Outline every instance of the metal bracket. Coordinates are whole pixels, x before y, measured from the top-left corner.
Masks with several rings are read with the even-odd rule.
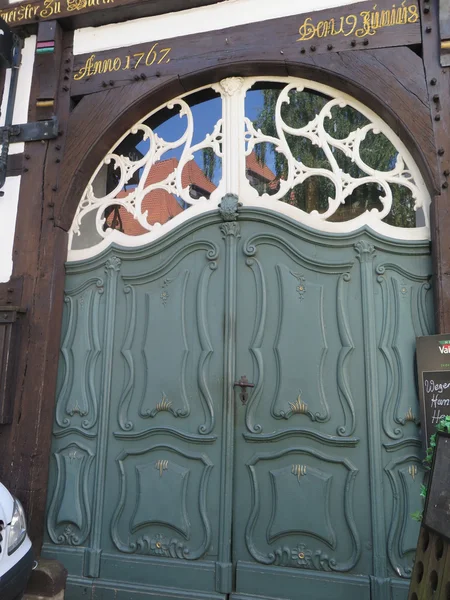
[[[4,306],[0,306],[0,325],[8,324],[13,323],[17,320],[17,314],[26,314],[26,309],[18,306],[8,305]]]
[[[5,132],[9,133],[9,142],[12,143],[37,141],[56,138],[58,135],[58,121],[57,117],[52,117],[51,119],[17,125],[11,125],[8,127],[0,127],[0,138],[1,140]]]
[[[1,146],[0,159],[0,190],[5,185],[9,150],[10,143],[35,141],[55,138],[58,134],[58,122],[56,117],[44,121],[29,123],[18,125],[13,125],[13,115],[15,104],[19,71],[21,63],[23,40],[15,34],[13,34],[13,42],[11,68],[11,74],[4,126],[0,128],[0,142]],[[4,191],[0,191],[0,197],[4,196]]]

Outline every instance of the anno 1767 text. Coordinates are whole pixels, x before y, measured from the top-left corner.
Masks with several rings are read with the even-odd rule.
[[[101,59],[97,59],[95,53],[88,57],[82,67],[80,67],[74,75],[74,79],[78,81],[98,74],[103,74],[121,71],[134,70],[140,67],[149,67],[155,65],[165,64],[171,61],[170,55],[172,48],[159,48],[159,43],[157,42],[147,51],[133,53],[128,55],[122,59],[118,56]]]

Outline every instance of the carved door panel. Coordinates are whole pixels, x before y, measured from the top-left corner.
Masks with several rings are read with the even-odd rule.
[[[326,236],[257,209],[241,209],[238,221],[222,222],[217,214],[149,246],[135,249],[112,248],[96,258],[69,265],[50,476],[45,555],[60,559],[69,570],[71,599],[84,598],[86,586],[93,588],[91,598],[106,600],[113,589],[125,600],[133,592],[145,598],[214,598],[267,597],[312,599],[405,600],[417,529],[409,514],[420,507],[419,491],[421,479],[416,392],[412,389],[414,337],[431,332],[430,256],[426,242],[388,242],[369,234]],[[244,406],[234,382],[245,374],[254,385]]]
[[[132,592],[155,598],[161,589],[177,588],[186,597],[223,598],[216,591],[215,573],[218,550],[222,444],[223,346],[223,320],[216,315],[224,315],[224,267],[221,254],[222,237],[217,223],[186,235],[176,235],[162,243],[134,250],[114,249],[94,260],[69,266],[57,414],[55,423],[49,494],[47,555],[59,558],[70,571],[69,590],[72,598],[84,597],[90,585],[95,598],[109,597],[111,585],[127,599]]]
[[[254,385],[244,407],[235,388],[236,426],[233,531],[233,561],[236,565],[235,594],[288,598],[301,597],[320,600],[332,597],[379,600],[406,599],[418,528],[409,514],[420,508],[420,446],[413,367],[415,336],[431,332],[430,258],[427,243],[414,243],[393,245],[362,235],[355,238],[319,237],[296,228],[290,231],[241,221],[241,245],[238,250],[238,291],[237,316],[236,379],[245,374]]]
[[[332,597],[361,599],[370,597],[371,552],[368,546],[371,542],[367,429],[362,318],[362,305],[358,294],[361,284],[359,261],[351,243],[339,248],[331,242],[318,246],[315,241],[271,227],[259,228],[254,222],[242,225],[242,245],[238,262],[239,288],[246,292],[238,300],[238,337],[236,368],[254,384],[246,406],[242,406],[236,391],[236,452],[234,534],[234,559],[237,564],[236,593],[289,598],[302,596],[319,600]]]
[[[374,290],[378,352],[379,393],[382,416],[381,427],[382,449],[380,460],[383,471],[384,501],[384,522],[386,541],[386,569],[391,578],[391,593],[394,600],[405,598],[405,585],[411,575],[418,534],[418,525],[410,516],[423,508],[420,496],[420,489],[424,476],[421,442],[418,436],[419,410],[415,386],[416,376],[411,358],[415,350],[415,337],[433,334],[433,312],[431,283],[429,275],[431,271],[430,256],[421,244],[396,254],[394,261],[391,254],[379,248],[373,260],[375,275]]]
[[[220,470],[223,369],[223,337],[222,324],[215,314],[223,314],[224,280],[220,232],[216,224],[182,240],[155,256],[122,261],[121,278],[116,301],[116,311],[120,318],[116,320],[112,385],[112,408],[109,421],[109,458],[105,470],[113,501],[104,505],[101,544],[103,551],[101,577],[114,580],[119,566],[124,580],[139,585],[153,585],[201,591],[212,595],[215,591],[214,576],[219,534],[217,517],[220,503]]]

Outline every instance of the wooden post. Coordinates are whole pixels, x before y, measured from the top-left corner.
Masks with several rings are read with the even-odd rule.
[[[21,282],[21,293],[16,293],[11,283],[0,286],[0,298],[4,303],[8,288],[13,289],[14,303],[26,309],[26,314],[21,319],[22,340],[17,360],[17,384],[14,389],[12,421],[11,425],[1,425],[2,457],[0,464],[0,480],[23,502],[27,515],[29,529],[36,551],[40,551],[44,526],[48,471],[62,312],[62,302],[67,235],[65,231],[55,226],[54,214],[57,186],[57,174],[64,142],[64,129],[69,113],[70,99],[62,84],[64,69],[72,65],[72,33],[64,34],[57,23],[47,23],[39,25],[38,40],[53,36],[54,48],[52,53],[37,54],[34,69],[28,120],[32,121],[47,118],[57,112],[61,128],[60,137],[54,140],[25,143],[25,148],[13,256],[13,279]],[[54,100],[53,107],[38,105],[44,96]]]
[[[423,58],[427,83],[430,107],[436,146],[436,158],[439,174],[438,185],[432,205],[431,217],[432,221],[432,249],[434,268],[435,312],[435,319],[436,329],[438,333],[450,332],[450,237],[448,233],[450,229],[450,96],[450,70],[440,67],[440,46],[438,0],[430,1],[420,0],[423,43]]]

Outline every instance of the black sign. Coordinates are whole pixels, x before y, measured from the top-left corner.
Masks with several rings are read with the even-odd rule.
[[[5,21],[0,17],[0,67],[11,67],[12,61],[13,39],[12,33],[9,27]]]
[[[450,334],[444,334],[417,338],[417,359],[419,394],[423,439],[425,447],[428,447],[430,436],[436,432],[436,425],[444,418],[450,415]]]
[[[450,435],[439,433],[437,437],[437,444],[435,450],[431,475],[427,497],[422,524],[450,540],[450,471],[449,467],[450,463]]]

